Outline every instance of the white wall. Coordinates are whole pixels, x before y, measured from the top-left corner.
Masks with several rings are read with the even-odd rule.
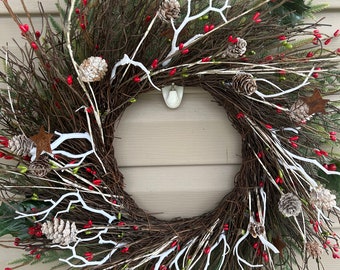
[[[200,89],[186,89],[182,105],[178,110],[170,110],[164,105],[160,94],[156,92],[142,95],[137,102],[126,111],[118,128],[116,136],[122,138],[116,141],[116,156],[124,174],[128,192],[132,193],[139,205],[161,218],[167,218],[171,216],[187,216],[196,215],[211,209],[233,185],[233,178],[239,167],[240,159],[240,140],[238,135],[227,120],[223,109],[215,105],[209,95]],[[20,31],[8,16],[2,2],[0,2],[0,46],[5,46],[7,41],[10,49],[16,50],[12,38],[21,41]],[[327,30],[330,35],[340,26],[339,20],[340,10],[340,0],[330,0],[331,8],[326,9],[319,17],[327,16],[327,23],[334,25]],[[18,256],[19,251],[12,249],[5,249],[0,247],[0,269],[5,267],[9,261]],[[330,258],[325,258],[325,269],[339,269],[340,263]],[[25,0],[32,14],[38,11],[36,0]],[[11,4],[15,12],[22,12],[20,0],[10,0]],[[43,1],[45,11],[55,11],[53,1]],[[34,267],[25,267],[22,269],[48,269],[48,266],[35,265]],[[330,45],[335,48],[340,47],[340,39]],[[39,19],[33,16],[33,20],[39,24]],[[226,174],[231,181],[225,183]],[[326,1],[315,1],[322,3]]]

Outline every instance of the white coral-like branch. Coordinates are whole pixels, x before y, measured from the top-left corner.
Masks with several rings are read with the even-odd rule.
[[[77,241],[72,246],[70,245],[71,241],[68,245],[56,244],[51,247],[57,247],[60,249],[67,249],[71,250],[72,254],[69,258],[65,259],[58,259],[61,261],[68,263],[72,267],[80,268],[88,266],[96,266],[101,265],[108,261],[115,252],[119,249],[128,243],[122,242],[119,243],[115,241],[103,239],[102,235],[105,235],[109,229],[109,225],[104,228],[97,228],[98,232],[95,233],[97,227],[91,227],[92,234],[93,236],[89,238],[84,238],[77,237]],[[83,198],[79,192],[71,192],[64,194],[56,201],[52,200],[45,200],[45,202],[50,202],[51,206],[43,211],[32,213],[25,213],[17,211],[15,212],[19,215],[14,219],[43,216],[42,218],[37,220],[36,222],[40,222],[46,219],[55,208],[68,199],[68,206],[63,210],[57,212],[55,216],[57,218],[60,214],[70,212],[72,205],[77,204],[81,204],[81,206],[84,210],[104,216],[107,220],[108,225],[117,219],[116,215],[110,214],[103,210],[98,209],[91,207],[85,202]],[[98,245],[112,245],[113,247],[109,253],[104,257],[100,260],[95,261],[89,261],[85,258],[77,254],[77,248],[79,244],[85,242],[94,241],[97,240]],[[75,264],[71,263],[74,259],[79,260],[83,263]],[[87,230],[87,229],[78,231],[78,234]],[[57,230],[59,231],[59,223]]]
[[[124,56],[121,60],[117,62],[112,70],[111,75],[111,84],[116,77],[116,72],[118,67],[120,66],[129,65],[133,65],[138,67],[142,69],[146,75],[151,85],[156,89],[160,91],[162,90],[154,84],[151,79],[150,72],[141,62],[135,61],[131,59],[130,58],[128,55],[124,54]]]
[[[171,49],[167,56],[168,60],[164,61],[163,64],[164,67],[168,65],[171,61],[171,57],[180,49],[177,45],[178,41],[178,38],[180,34],[187,24],[194,20],[198,19],[203,16],[209,13],[210,12],[216,12],[220,14],[224,23],[227,23],[228,21],[226,17],[223,13],[226,9],[231,7],[229,4],[229,0],[226,0],[224,4],[221,8],[217,8],[213,6],[213,1],[209,0],[209,6],[205,9],[197,14],[193,15],[191,15],[191,0],[187,0],[187,12],[185,17],[182,23],[176,28],[172,19],[171,22],[174,31],[174,35],[172,39],[171,48]],[[184,43],[183,42],[184,48],[188,46],[203,35],[204,34],[197,34]]]

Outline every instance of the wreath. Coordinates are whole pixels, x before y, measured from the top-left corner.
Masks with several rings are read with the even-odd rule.
[[[305,23],[301,20],[322,9],[323,5],[313,5],[302,0],[288,1],[209,0],[204,1],[150,0],[119,1],[115,0],[67,0],[57,5],[61,21],[45,13],[40,3],[42,29],[33,24],[26,5],[22,2],[25,18],[16,16],[7,0],[3,2],[26,43],[18,44],[19,54],[12,53],[6,48],[2,49],[5,68],[0,75],[6,86],[1,89],[1,158],[12,163],[2,163],[0,185],[1,192],[0,221],[1,235],[12,234],[15,245],[29,252],[15,263],[24,264],[57,260],[76,268],[105,269],[246,269],[263,267],[267,269],[307,269],[310,258],[321,264],[321,252],[328,252],[335,258],[339,258],[338,246],[339,236],[332,231],[332,218],[339,218],[336,196],[339,191],[339,160],[337,132],[340,124],[338,101],[334,98],[339,91],[338,50],[331,50],[328,45],[340,34],[339,29],[330,37],[318,31],[323,22]],[[242,166],[235,178],[234,187],[213,210],[196,217],[160,220],[141,209],[124,189],[123,177],[114,155],[115,128],[126,108],[133,105],[140,95],[148,91],[161,91],[169,108],[180,106],[183,87],[198,86],[208,92],[224,110],[242,139]]]

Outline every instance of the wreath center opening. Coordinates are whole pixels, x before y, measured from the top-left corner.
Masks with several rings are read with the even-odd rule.
[[[191,217],[205,213],[215,208],[220,201],[234,186],[234,178],[240,167],[241,159],[241,139],[238,132],[233,128],[226,115],[225,110],[214,102],[210,94],[199,88],[186,88],[182,104],[177,110],[171,110],[166,107],[159,92],[153,92],[141,95],[137,99],[137,101],[127,108],[117,126],[115,134],[115,155],[120,169],[124,176],[125,189],[140,207],[157,218],[166,220],[178,217]]]

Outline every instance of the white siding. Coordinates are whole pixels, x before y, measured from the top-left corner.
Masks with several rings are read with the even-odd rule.
[[[182,105],[178,110],[169,110],[163,103],[160,93],[156,92],[142,95],[125,113],[115,134],[118,138],[115,145],[117,159],[125,176],[126,188],[141,206],[161,218],[167,218],[171,216],[185,216],[196,215],[213,208],[222,196],[232,188],[234,176],[239,168],[240,158],[240,138],[236,132],[231,126],[223,110],[215,104],[207,93],[200,89],[186,89]],[[8,41],[10,51],[16,48],[12,38],[22,43],[19,29],[8,16],[2,2],[0,2],[0,47],[5,46]],[[323,29],[330,35],[339,28],[340,0],[329,0],[330,6],[319,17],[327,16],[326,22],[334,26]],[[13,249],[5,249],[0,247],[0,269],[8,266],[8,262],[18,257],[18,251]],[[33,21],[39,26],[40,21],[38,17],[33,16],[39,12],[37,0],[25,0],[27,6],[33,17]],[[339,262],[327,257],[325,261],[325,270],[339,269]],[[54,1],[42,1],[46,12],[55,12]],[[22,13],[21,0],[11,0],[11,4],[15,12]],[[45,264],[21,268],[25,270],[35,269],[49,269]],[[340,38],[330,44],[334,49],[340,47]],[[314,3],[325,3],[319,0]]]

